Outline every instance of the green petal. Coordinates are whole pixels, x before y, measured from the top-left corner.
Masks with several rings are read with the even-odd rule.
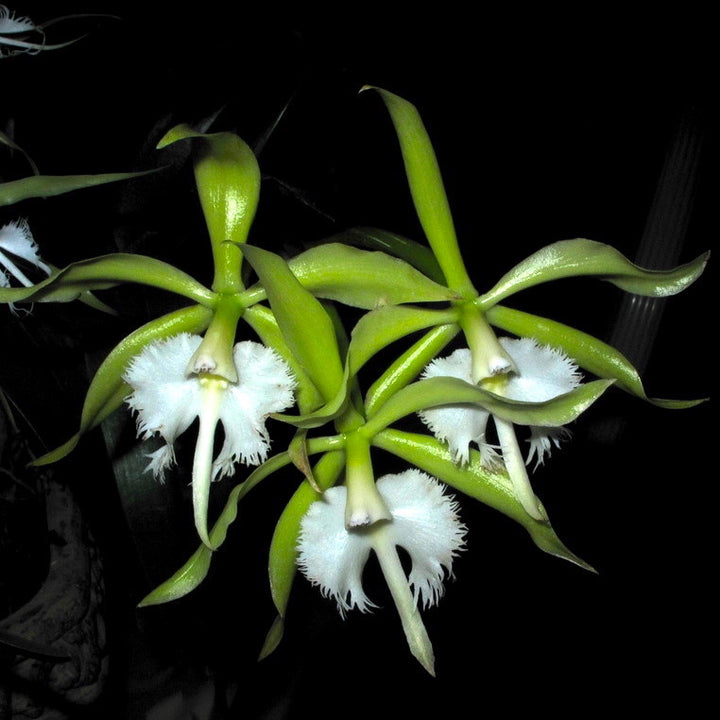
[[[338,301],[351,306],[368,309],[376,308],[381,306],[415,302],[438,302],[455,300],[459,297],[445,287],[434,282],[404,261],[381,252],[373,252],[362,250],[338,243],[327,243],[312,248],[296,256],[288,263],[293,273],[304,287],[319,297]]]
[[[193,278],[172,265],[151,257],[132,254],[116,253],[80,261],[73,263],[42,281],[30,287],[12,288],[0,288],[0,302],[68,302],[76,299],[88,291],[111,288],[121,283],[130,282],[148,285],[173,292],[205,305],[213,305],[216,295]]]
[[[670,270],[646,270],[632,263],[614,248],[605,244],[585,239],[575,239],[553,243],[534,253],[510,270],[490,291],[479,298],[477,304],[481,309],[486,310],[510,295],[538,284],[563,278],[579,276],[596,276],[632,293],[656,297],[663,297],[679,293],[697,279],[703,271],[709,256],[707,252],[691,262]]]
[[[366,395],[365,404],[367,417],[372,417],[380,406],[402,388],[417,378],[431,360],[439,355],[446,346],[459,332],[459,326],[455,323],[436,326],[417,341],[397,358],[377,379],[370,387]]]
[[[260,171],[255,156],[249,146],[235,134],[225,132],[210,134],[198,133],[186,125],[179,125],[168,132],[160,142],[157,148],[162,148],[179,140],[195,138],[194,155],[194,170],[199,195],[212,245],[215,267],[214,289],[219,292],[241,290],[240,268],[242,255],[239,245],[246,242],[258,204],[261,181]]]
[[[431,247],[447,281],[448,286],[466,298],[477,294],[468,275],[459,249],[452,216],[434,149],[421,118],[415,106],[398,96],[380,88],[362,88],[377,90],[388,109],[399,140],[411,193],[418,217]]]
[[[319,301],[299,283],[284,260],[280,256],[257,247],[245,246],[244,253],[266,290],[268,299],[286,343],[299,363],[326,400],[334,398],[343,380],[343,369],[333,322],[328,313]]]
[[[207,575],[211,563],[213,551],[203,543],[180,569],[150,593],[139,603],[141,607],[169,602],[180,598],[198,587]],[[263,480],[273,473],[291,463],[290,453],[284,452],[270,458],[252,472],[245,481],[237,485],[230,493],[223,509],[209,534],[211,546],[217,550],[226,539],[228,529],[237,517],[239,501]],[[309,442],[308,451],[315,453],[324,451],[341,441],[333,438],[319,438]]]
[[[564,425],[574,420],[602,395],[605,390],[614,383],[610,380],[598,380],[583,384],[571,391],[544,402],[521,402],[507,399],[459,379],[450,377],[434,377],[421,380],[401,389],[385,402],[373,417],[367,420],[364,431],[369,438],[405,416],[432,407],[460,404],[475,404],[501,418],[517,424],[552,427]]]
[[[429,436],[388,429],[374,437],[372,444],[407,461],[465,494],[476,499],[508,516],[520,524],[527,530],[535,544],[543,551],[571,562],[587,570],[594,572],[592,567],[568,550],[556,535],[549,521],[535,519],[528,514],[517,499],[511,481],[504,470],[488,470],[481,465],[479,452],[471,450],[469,465],[460,466],[454,462],[446,446],[434,438]]]
[[[279,615],[272,627],[261,653],[261,657],[268,655],[275,647],[282,637],[282,619],[284,618],[296,570],[297,545],[301,521],[311,503],[322,496],[304,481],[297,489],[283,511],[276,525],[270,547],[268,571],[272,598]],[[315,466],[313,473],[320,488],[326,489],[335,484],[345,465],[345,453],[341,449],[324,454]]]
[[[143,176],[158,170],[153,170],[139,172],[115,173],[88,175],[50,176],[36,175],[18,180],[0,184],[0,206],[11,205],[26,199],[40,197],[49,197],[104,184]]]
[[[274,349],[288,364],[297,382],[297,387],[295,393],[296,401],[301,413],[308,413],[320,407],[323,403],[322,396],[287,345],[275,317],[270,309],[259,304],[248,307],[242,316],[258,335],[263,344]]]
[[[179,310],[152,321],[143,326],[128,336],[113,349],[97,370],[86,395],[78,432],[61,446],[34,461],[33,465],[44,465],[60,460],[72,451],[83,434],[95,427],[120,406],[131,390],[123,379],[123,375],[131,359],[141,351],[143,347],[154,340],[183,332],[200,333],[208,326],[213,313],[208,309],[198,305]]]
[[[688,408],[703,402],[703,400],[675,400],[652,398],[647,397],[640,376],[628,359],[613,347],[590,335],[552,320],[502,306],[497,304],[486,313],[487,320],[495,326],[519,336],[531,337],[543,344],[560,349],[570,357],[582,368],[601,378],[615,380],[616,386],[640,398],[660,407],[672,409]]]
[[[330,237],[327,241],[360,246],[375,250],[380,250],[403,260],[419,270],[427,277],[441,285],[446,285],[446,280],[436,258],[428,247],[405,237],[382,229],[371,227],[356,227],[344,231]]]

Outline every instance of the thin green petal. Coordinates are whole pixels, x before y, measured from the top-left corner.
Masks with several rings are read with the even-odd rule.
[[[25,302],[71,302],[88,291],[106,289],[128,282],[148,285],[173,292],[205,305],[214,305],[215,294],[193,278],[174,266],[154,258],[135,254],[116,253],[75,262],[33,286],[16,288],[0,288],[0,302],[10,303]]]
[[[97,370],[87,392],[83,408],[78,432],[61,446],[35,460],[33,465],[43,465],[58,461],[71,452],[77,444],[81,436],[97,425],[122,404],[130,389],[123,379],[123,375],[131,359],[140,352],[145,345],[154,340],[183,332],[199,333],[205,329],[211,320],[212,312],[205,307],[197,305],[179,310],[152,321],[143,326],[128,336],[114,348]]]
[[[493,414],[516,424],[551,427],[562,426],[574,420],[594,402],[613,384],[613,380],[598,380],[581,385],[569,392],[544,402],[524,402],[511,400],[487,391],[480,387],[452,377],[434,377],[421,380],[401,389],[386,401],[372,418],[368,419],[364,429],[369,438],[407,415],[432,407],[460,404],[476,404]]]
[[[146,171],[122,173],[113,173],[90,175],[51,176],[36,175],[18,180],[0,184],[0,206],[11,205],[26,199],[40,197],[48,197],[119,181],[143,176],[158,171],[154,169]]]
[[[541,249],[518,264],[504,276],[490,291],[478,298],[477,305],[485,311],[510,295],[538,284],[563,278],[582,276],[596,276],[632,293],[656,297],[663,297],[679,293],[701,276],[710,254],[706,253],[689,263],[670,270],[647,270],[636,265],[611,246],[586,239],[575,239],[556,242]]]
[[[288,347],[326,400],[334,398],[343,380],[343,369],[333,322],[322,304],[298,282],[285,261],[280,256],[257,247],[245,246],[243,250],[246,258],[257,274],[266,290],[269,302]]]
[[[495,326],[519,336],[532,337],[542,344],[561,349],[581,367],[601,378],[615,380],[617,387],[657,406],[670,409],[680,409],[694,406],[704,401],[703,399],[689,400],[677,400],[649,398],[646,394],[638,372],[626,357],[613,347],[590,335],[552,320],[499,305],[495,305],[486,314],[488,321]]]
[[[271,595],[279,616],[268,634],[261,656],[265,657],[272,652],[282,637],[282,622],[285,615],[296,570],[297,545],[301,521],[311,504],[321,496],[308,483],[303,482],[295,492],[283,511],[276,525],[271,543],[268,566]],[[324,490],[335,484],[345,466],[345,454],[343,450],[336,450],[323,455],[313,469],[313,474],[320,488]]]
[[[593,568],[566,548],[555,533],[548,519],[537,520],[529,515],[516,498],[511,481],[504,470],[488,470],[481,465],[479,452],[471,450],[469,464],[461,467],[454,462],[446,446],[433,437],[387,429],[374,437],[372,444],[401,458],[439,479],[461,492],[499,511],[519,523],[527,530],[535,544],[543,551],[573,563],[594,573]]]

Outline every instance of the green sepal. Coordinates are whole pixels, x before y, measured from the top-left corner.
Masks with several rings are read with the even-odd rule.
[[[178,599],[189,593],[200,585],[207,575],[212,560],[213,550],[217,550],[225,541],[229,527],[237,518],[238,504],[245,495],[271,474],[290,464],[292,459],[287,451],[270,458],[252,472],[245,481],[237,485],[230,493],[224,507],[209,534],[210,543],[213,549],[202,543],[184,565],[169,578],[158,586],[140,601],[139,607],[161,604]],[[322,452],[335,445],[339,444],[339,440],[332,438],[317,438],[310,442],[308,452]]]
[[[263,344],[274,349],[288,364],[297,382],[295,393],[296,402],[301,413],[308,413],[315,410],[323,404],[323,398],[319,391],[288,347],[274,315],[270,309],[258,304],[247,308],[243,314],[243,318],[257,334]]]
[[[365,314],[358,322],[352,331],[344,368],[343,379],[334,398],[318,409],[298,416],[283,414],[273,415],[278,419],[298,427],[307,429],[320,426],[340,415],[347,406],[351,384],[359,371],[373,356],[393,342],[411,333],[438,325],[446,326],[453,323],[456,316],[455,310],[438,311],[406,306],[387,306]]]
[[[370,417],[376,413],[379,407],[399,390],[417,378],[431,360],[438,355],[457,334],[460,328],[456,323],[436,326],[417,341],[393,362],[369,388],[365,400],[366,415]]]
[[[343,369],[333,321],[319,300],[303,287],[295,277],[283,258],[269,251],[254,246],[244,246],[243,250],[246,258],[257,274],[267,293],[268,300],[288,347],[327,402],[336,396],[343,380]]]
[[[11,205],[27,199],[39,197],[48,197],[119,181],[140,177],[158,171],[155,169],[145,171],[121,173],[113,173],[89,175],[51,176],[36,175],[0,184],[0,206]]]
[[[486,312],[486,319],[495,326],[519,336],[532,337],[542,344],[562,350],[582,368],[601,378],[615,380],[617,387],[650,403],[663,408],[672,409],[690,408],[705,401],[704,399],[682,400],[651,398],[646,395],[641,379],[637,371],[627,358],[613,347],[586,333],[552,320],[499,305]]]
[[[350,306],[366,309],[373,309],[381,306],[420,302],[446,302],[459,299],[457,294],[430,279],[406,262],[383,252],[363,250],[338,243],[327,243],[312,248],[294,257],[288,264],[293,273],[304,287],[318,297],[337,301]]]
[[[705,253],[688,263],[670,270],[650,270],[641,268],[630,261],[612,246],[586,239],[574,239],[556,242],[541,249],[526,258],[504,275],[490,291],[479,297],[476,303],[481,310],[486,310],[510,295],[527,288],[546,282],[563,278],[582,276],[594,276],[611,283],[626,291],[645,296],[662,297],[677,294],[686,288],[702,274],[710,254]]]
[[[404,260],[419,270],[427,277],[444,287],[447,283],[439,264],[430,248],[406,237],[376,227],[354,227],[339,233],[328,238],[327,242],[336,242],[360,246],[375,250],[379,250]]]
[[[391,453],[411,463],[420,469],[440,479],[457,490],[503,513],[524,527],[538,548],[549,554],[564,559],[594,573],[592,567],[565,547],[558,537],[547,519],[539,520],[530,516],[516,498],[512,483],[504,469],[489,469],[482,467],[478,450],[471,450],[469,464],[461,466],[454,462],[450,453],[445,445],[433,437],[390,429],[386,429],[373,438],[372,445]]]
[[[477,294],[467,273],[458,244],[452,216],[436,156],[427,131],[415,106],[402,98],[383,89],[366,87],[362,90],[373,89],[379,93],[391,117],[399,141],[411,194],[419,220],[449,287],[465,297],[472,297]]]
[[[29,287],[0,288],[0,302],[12,303],[23,302],[69,302],[77,299],[86,291],[107,289],[128,282],[148,285],[173,292],[205,305],[213,305],[216,295],[189,275],[170,264],[151,257],[133,254],[115,253],[72,263],[40,282]]]
[[[301,522],[310,505],[322,496],[307,483],[303,482],[294,493],[282,513],[276,525],[270,547],[268,568],[271,593],[278,615],[269,632],[262,650],[260,656],[265,657],[273,651],[282,638],[282,623],[285,615],[296,570],[297,545]],[[327,489],[336,483],[345,465],[345,454],[342,449],[325,453],[316,464],[313,473],[321,490]]]
[[[207,327],[212,316],[212,311],[200,305],[196,305],[173,312],[146,324],[129,335],[113,349],[97,370],[86,394],[78,432],[69,439],[66,443],[36,459],[32,465],[46,465],[60,460],[71,452],[85,433],[95,427],[119,407],[130,392],[130,388],[122,378],[130,360],[136,355],[150,342],[183,332],[200,333]]]
[[[543,402],[525,402],[508,399],[454,377],[434,377],[418,381],[399,390],[383,404],[373,416],[368,419],[364,431],[371,437],[403,417],[428,408],[456,404],[474,404],[498,417],[516,424],[549,427],[562,426],[574,420],[602,395],[615,381],[602,379],[583,384],[568,392]]]
[[[258,205],[261,181],[260,171],[254,154],[248,145],[235,134],[224,132],[209,134],[199,133],[184,124],[171,129],[158,144],[159,150],[179,140],[195,139],[193,158],[196,183],[213,250],[215,273],[213,287],[217,292],[238,291],[242,290],[240,271],[242,256],[240,245],[246,242]]]

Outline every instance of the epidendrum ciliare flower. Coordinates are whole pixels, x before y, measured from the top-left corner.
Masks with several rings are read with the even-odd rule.
[[[38,248],[26,219],[22,218],[4,225],[0,230],[0,286],[10,287],[8,274],[12,275],[16,280],[26,287],[31,287],[33,283],[14,262],[18,258],[41,270],[49,276],[51,272],[51,268],[43,262],[38,252]]]
[[[363,590],[362,573],[371,551],[375,553],[402,620],[411,651],[432,674],[432,650],[417,608],[420,603],[425,610],[436,603],[444,592],[443,582],[447,574],[451,576],[453,559],[464,546],[465,526],[458,517],[458,504],[437,480],[414,468],[395,475],[385,475],[377,480],[377,488],[392,517],[390,521],[379,521],[369,526],[347,529],[345,519],[347,492],[345,485],[326,490],[320,499],[312,504],[302,521],[298,545],[298,566],[311,583],[320,586],[322,594],[335,600],[341,615],[356,607],[364,612],[375,606]],[[412,565],[407,578],[398,557],[397,546],[404,548],[409,554]]]
[[[26,287],[30,287],[34,284],[17,264],[18,259],[30,265],[35,267],[49,276],[53,270],[40,258],[38,248],[26,219],[22,218],[4,225],[0,230],[0,287],[10,287],[10,276]],[[10,303],[11,310],[15,311],[15,305]]]
[[[468,463],[470,443],[477,445],[481,452],[481,461],[486,467],[505,462],[521,502],[531,514],[537,515],[537,504],[530,488],[525,469],[517,457],[518,452],[515,434],[511,423],[493,416],[503,456],[486,438],[487,425],[492,414],[479,405],[459,405],[430,408],[419,413],[421,418],[438,439],[446,442],[456,461],[462,464]],[[501,337],[499,343],[512,359],[515,367],[513,371],[493,377],[480,384],[493,392],[512,400],[528,402],[543,402],[569,392],[580,384],[582,377],[576,364],[561,351],[545,345],[539,345],[534,339]],[[434,359],[424,370],[423,378],[449,376],[472,382],[472,359],[470,349],[458,349],[447,357]],[[559,446],[560,439],[570,433],[564,428],[531,426],[530,447],[525,461],[529,464],[536,456],[536,465],[541,464],[553,445]]]
[[[192,362],[203,339],[197,335],[182,333],[148,344],[131,362],[123,377],[133,390],[126,400],[130,407],[137,412],[138,434],[145,439],[159,433],[166,443],[150,455],[148,468],[160,479],[174,462],[174,441],[199,417],[199,426],[193,472],[193,493],[198,529],[204,541],[208,541],[205,525],[209,482],[233,473],[236,462],[255,466],[266,459],[271,440],[264,424],[269,414],[287,409],[293,404],[295,381],[286,363],[271,349],[252,341],[239,342],[233,348],[233,358],[238,378],[236,383],[193,366]],[[224,444],[213,460],[215,429],[219,420],[223,424]]]

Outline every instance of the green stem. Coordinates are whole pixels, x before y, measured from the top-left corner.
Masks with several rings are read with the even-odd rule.
[[[348,529],[372,525],[381,520],[391,520],[392,516],[377,489],[375,483],[370,452],[370,443],[360,432],[356,431],[346,434],[346,479],[347,495],[345,515],[345,524]]]

